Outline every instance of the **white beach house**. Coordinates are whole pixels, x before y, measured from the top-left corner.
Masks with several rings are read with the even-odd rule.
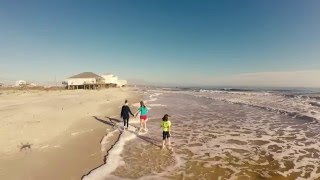
[[[118,78],[118,77],[112,74],[107,74],[103,75],[99,75],[103,78],[103,81],[106,85],[114,87],[117,86]]]
[[[26,86],[27,85],[27,81],[23,80],[19,80],[15,82],[15,86],[19,87],[22,86]]]
[[[103,78],[100,76],[94,73],[90,72],[84,72],[79,74],[78,74],[68,78],[67,80],[68,88],[69,89],[95,89],[102,85],[103,83]]]
[[[117,87],[122,87],[127,85],[127,80],[118,80],[117,83]]]

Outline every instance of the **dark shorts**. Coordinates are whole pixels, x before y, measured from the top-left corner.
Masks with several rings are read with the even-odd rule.
[[[170,137],[170,135],[168,131],[163,131],[163,140],[165,140],[165,139]]]

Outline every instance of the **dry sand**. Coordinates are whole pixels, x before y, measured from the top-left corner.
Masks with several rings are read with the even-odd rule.
[[[70,91],[0,91],[0,179],[8,179],[12,180],[19,179],[58,179],[60,180],[79,179],[93,168],[98,166],[104,162],[105,152],[101,151],[100,141],[103,136],[113,129],[112,122],[108,117],[112,117],[119,118],[119,109],[123,103],[124,99],[128,99],[132,104],[137,102],[140,97],[139,93],[128,88],[120,89],[119,88],[94,91],[86,91],[82,90]],[[117,139],[120,133],[116,133],[110,142],[105,146],[111,146]]]

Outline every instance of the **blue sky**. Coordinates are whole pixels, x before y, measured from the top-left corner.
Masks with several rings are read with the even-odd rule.
[[[7,80],[27,79],[33,81],[52,81],[56,75],[59,80],[84,71],[90,71],[98,73],[114,73],[123,78],[144,80],[152,83],[186,85],[191,84],[216,85],[215,78],[226,78],[249,73],[255,73],[260,74],[266,72],[312,72],[320,70],[320,1],[314,0],[282,0],[240,1],[236,0],[216,1],[170,1],[162,0],[106,1],[0,1],[0,79]]]

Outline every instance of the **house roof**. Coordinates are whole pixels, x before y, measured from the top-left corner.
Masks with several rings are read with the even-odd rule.
[[[94,73],[90,72],[84,72],[70,77],[68,78],[102,78],[102,77]]]

